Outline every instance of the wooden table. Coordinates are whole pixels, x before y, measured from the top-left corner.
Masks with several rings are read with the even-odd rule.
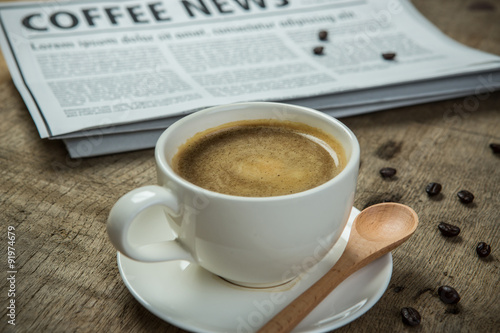
[[[360,174],[355,206],[361,208],[381,201],[395,201],[410,205],[420,216],[420,225],[413,238],[393,252],[394,268],[390,285],[380,301],[367,313],[337,332],[498,332],[500,323],[500,268],[500,156],[493,154],[488,144],[500,141],[500,92],[488,94],[476,105],[463,106],[471,100],[464,98],[409,107],[342,119],[358,136],[362,150]],[[116,261],[116,252],[107,239],[105,224],[110,207],[124,193],[138,186],[155,183],[153,150],[148,150],[88,159],[70,160],[62,143],[40,139],[26,108],[11,80],[5,62],[0,60],[0,214],[3,261],[0,332],[183,332],[149,313],[129,293],[119,276]],[[496,9],[483,3],[470,8],[474,1],[442,1],[414,0],[418,9],[448,35],[467,45],[500,55],[500,2],[489,1]],[[7,227],[15,227],[16,243],[16,327],[7,324]],[[440,285],[453,285],[463,298],[457,306],[445,305],[436,294]],[[400,312],[402,307],[415,307],[423,317],[420,327],[410,328],[402,323]],[[462,230],[458,238],[444,238],[436,228],[440,221],[458,225]],[[424,188],[430,181],[443,184],[442,194],[436,200],[428,197]],[[491,245],[492,254],[484,260],[478,257],[474,248],[481,240]],[[473,192],[476,200],[470,205],[461,204],[455,194],[463,188]],[[397,168],[396,180],[383,180],[378,169],[387,166]]]

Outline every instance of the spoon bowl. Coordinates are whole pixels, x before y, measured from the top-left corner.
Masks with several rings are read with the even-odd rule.
[[[361,212],[357,217],[353,229],[364,239],[375,242],[396,241],[404,242],[415,230],[418,224],[418,216],[412,209],[405,205],[394,203],[385,203],[369,207]]]
[[[354,221],[348,243],[342,255],[334,266],[320,279],[274,317],[257,332],[262,333],[278,333],[289,332],[308,314],[334,289],[351,274],[375,260],[388,253],[406,241],[416,230],[418,223],[418,216],[410,207],[396,203],[383,203],[368,207],[359,214]]]

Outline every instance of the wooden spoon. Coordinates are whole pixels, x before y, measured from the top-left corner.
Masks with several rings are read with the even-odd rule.
[[[343,281],[356,271],[391,251],[407,240],[414,232],[418,224],[418,217],[414,210],[407,206],[395,203],[383,203],[368,207],[359,214],[354,221],[348,243],[342,255],[335,265],[319,280],[299,296],[280,312],[257,332],[262,333],[274,333],[289,332]]]

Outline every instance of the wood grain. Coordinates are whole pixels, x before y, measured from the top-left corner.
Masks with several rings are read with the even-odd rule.
[[[500,141],[500,92],[487,94],[471,111],[459,113],[453,110],[469,101],[463,98],[391,110],[342,119],[358,136],[361,147],[361,166],[355,206],[359,208],[387,200],[408,204],[419,214],[420,226],[409,241],[393,252],[394,268],[390,286],[381,299],[369,312],[337,332],[498,332],[500,307],[499,296],[500,252],[500,156],[492,154],[488,144]],[[184,332],[151,314],[132,298],[119,277],[115,252],[105,234],[105,223],[110,207],[122,194],[138,186],[156,183],[152,150],[85,159],[70,159],[61,143],[40,139],[24,104],[12,82],[2,58],[0,66],[0,216],[2,235],[0,249],[5,255],[7,226],[16,227],[17,281],[16,285],[17,325],[13,328],[6,320],[7,285],[4,272],[0,295],[0,332]],[[468,8],[476,1],[454,0],[413,0],[416,7],[445,33],[464,44],[500,55],[500,3],[491,0],[494,10]],[[445,305],[437,297],[437,288],[445,284],[455,287],[463,298],[457,306]],[[420,327],[410,328],[401,323],[400,308],[412,306],[422,314]],[[442,221],[458,225],[463,231],[456,239],[443,238],[438,231],[437,224]],[[435,199],[428,198],[424,187],[430,182],[440,182],[443,186],[442,195]],[[472,205],[463,205],[455,195],[461,188],[473,192],[476,198]],[[475,247],[482,240],[492,246],[492,254],[486,259],[477,258]],[[384,166],[395,167],[398,171],[395,179],[383,180],[377,171]]]

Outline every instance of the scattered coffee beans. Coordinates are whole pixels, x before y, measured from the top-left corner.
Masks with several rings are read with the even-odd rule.
[[[491,252],[491,246],[484,242],[479,242],[476,248],[476,251],[479,257],[487,257]]]
[[[441,222],[440,224],[439,222],[438,228],[443,236],[449,237],[453,237],[457,236],[460,232],[460,228],[458,227],[447,223]]]
[[[390,178],[394,176],[396,174],[397,170],[393,168],[388,167],[384,167],[386,168],[383,168],[379,171],[382,177],[385,178]]]
[[[492,150],[494,154],[500,154],[500,143],[492,143],[489,145]]]
[[[321,30],[318,34],[319,39],[323,41],[329,40],[328,39],[328,32],[325,30]]]
[[[421,321],[421,317],[418,311],[415,309],[411,307],[405,307],[401,309],[402,320],[404,324],[411,326],[415,326],[419,325]]]
[[[382,53],[382,57],[386,60],[394,60],[396,56],[396,53],[392,52],[385,52],[387,53]]]
[[[474,198],[474,195],[470,192],[466,190],[462,190],[458,192],[457,195],[460,201],[465,204],[469,204],[473,202]]]
[[[324,53],[324,47],[320,46],[316,47],[313,50],[314,54],[319,55],[323,55]]]
[[[460,297],[458,293],[453,287],[447,286],[442,286],[438,288],[438,294],[442,302],[443,302],[447,304],[456,304],[460,301]]]
[[[438,183],[432,182],[426,186],[426,191],[429,196],[433,196],[437,195],[441,192],[442,188],[442,185]]]

